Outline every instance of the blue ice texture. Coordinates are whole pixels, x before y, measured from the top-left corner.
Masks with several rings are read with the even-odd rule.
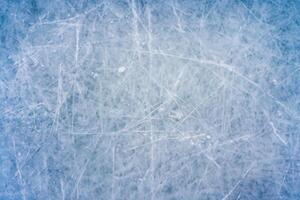
[[[208,200],[300,200],[300,1],[295,0],[46,0],[0,0],[0,200]]]

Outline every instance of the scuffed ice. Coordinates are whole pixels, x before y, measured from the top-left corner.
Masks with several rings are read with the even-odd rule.
[[[164,1],[128,0],[97,1],[77,0],[1,0],[0,5],[0,66],[0,199],[11,200],[51,199],[156,200],[278,200],[300,200],[300,5],[299,1],[269,0],[217,0],[168,0]]]

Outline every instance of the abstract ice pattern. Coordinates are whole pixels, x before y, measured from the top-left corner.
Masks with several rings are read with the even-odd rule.
[[[0,0],[0,200],[200,200],[300,200],[300,1],[296,0]]]

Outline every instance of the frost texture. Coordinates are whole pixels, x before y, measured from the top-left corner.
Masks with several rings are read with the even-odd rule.
[[[0,97],[0,199],[95,199],[134,200],[138,199],[167,200],[215,200],[300,199],[300,47],[300,6],[298,2],[272,1],[210,1],[198,1],[194,0],[176,1],[115,0],[111,1],[16,1],[2,0],[1,5],[1,42]]]

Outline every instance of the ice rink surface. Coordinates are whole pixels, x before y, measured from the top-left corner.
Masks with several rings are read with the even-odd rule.
[[[7,200],[212,200],[300,200],[300,1],[294,0],[95,0],[0,0],[0,200]]]

